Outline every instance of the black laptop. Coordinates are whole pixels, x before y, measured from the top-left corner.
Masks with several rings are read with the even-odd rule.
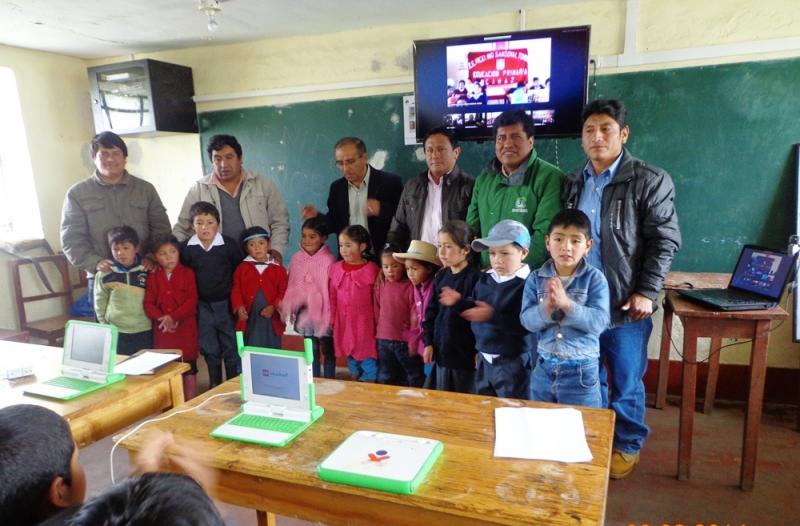
[[[795,257],[785,252],[752,245],[745,245],[742,250],[730,282],[726,289],[682,289],[677,291],[683,296],[716,309],[729,311],[738,310],[756,310],[772,308],[778,304],[788,281],[793,274],[795,263]]]

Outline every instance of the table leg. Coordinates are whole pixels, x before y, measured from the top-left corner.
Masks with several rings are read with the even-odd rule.
[[[718,337],[711,337],[710,354],[708,362],[708,371],[703,408],[703,414],[710,414],[714,406],[717,383],[719,371],[720,355],[719,349],[721,348],[722,339]]]
[[[696,394],[696,380],[697,334],[696,323],[702,323],[689,318],[684,318],[684,336],[682,378],[682,388],[679,431],[678,458],[678,480],[686,480],[690,479],[690,470],[693,428]]]
[[[755,333],[753,339],[750,366],[750,376],[748,390],[748,398],[745,418],[740,485],[741,489],[748,491],[753,490],[756,463],[759,428],[762,414],[763,396],[766,372],[766,363],[769,320],[755,322]]]
[[[185,401],[183,386],[183,378],[181,374],[178,374],[170,378],[170,388],[172,403],[172,408],[176,407],[184,403]]]
[[[257,526],[276,526],[276,517],[274,513],[267,512],[259,510],[256,510],[257,520]]]
[[[669,302],[665,301],[663,319],[658,371],[657,380],[657,388],[654,403],[654,407],[661,410],[666,404],[666,400],[668,384],[669,367],[671,343],[673,312]]]

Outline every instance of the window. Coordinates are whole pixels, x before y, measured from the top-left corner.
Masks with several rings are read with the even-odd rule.
[[[40,213],[34,183],[30,157],[15,76],[10,68],[0,66],[0,133],[0,240],[11,241],[26,239],[38,239],[43,237]]]

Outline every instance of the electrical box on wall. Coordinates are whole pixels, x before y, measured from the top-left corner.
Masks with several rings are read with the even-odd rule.
[[[139,60],[93,67],[88,69],[92,101],[92,108],[96,132],[111,131],[121,135],[140,134],[151,132],[177,132],[198,133],[196,105],[192,99],[194,94],[192,70],[188,67],[147,59]]]

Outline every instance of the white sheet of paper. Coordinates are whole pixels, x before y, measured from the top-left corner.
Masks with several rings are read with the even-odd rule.
[[[152,374],[155,369],[164,364],[173,360],[180,359],[180,355],[176,354],[145,351],[139,355],[128,359],[114,366],[114,373],[120,373],[128,375],[137,375]]]
[[[593,459],[586,440],[581,411],[571,408],[563,408],[553,409],[504,407],[495,409],[496,436],[494,456],[514,458],[548,460],[566,462],[587,462]]]

